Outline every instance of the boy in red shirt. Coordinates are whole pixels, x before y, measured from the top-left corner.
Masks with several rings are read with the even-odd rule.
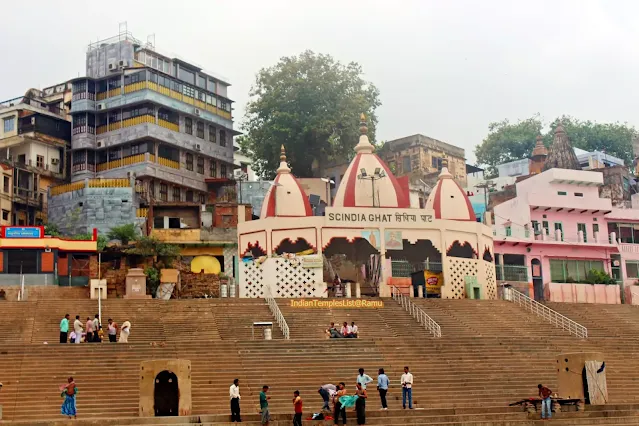
[[[548,388],[539,383],[538,387],[539,391],[539,396],[541,399],[541,419],[543,420],[547,419],[551,419],[552,415],[551,404],[551,399],[552,391]]]
[[[293,401],[294,407],[294,413],[295,411],[293,422],[293,426],[302,426],[302,412],[303,414],[302,408],[303,404],[302,400],[300,396],[300,392],[297,390],[295,391],[294,392],[294,397]]]

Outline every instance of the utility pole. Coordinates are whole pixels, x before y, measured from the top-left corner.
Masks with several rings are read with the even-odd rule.
[[[496,184],[489,180],[487,180],[475,186],[475,188],[479,189],[483,189],[484,194],[485,208],[485,212],[489,211],[488,210],[488,192],[496,186]]]

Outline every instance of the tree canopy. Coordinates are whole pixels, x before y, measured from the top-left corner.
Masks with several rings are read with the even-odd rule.
[[[305,51],[301,55],[283,58],[274,66],[260,70],[250,93],[252,99],[248,102],[243,127],[246,136],[238,138],[242,151],[247,153],[253,161],[252,167],[258,175],[268,179],[274,176],[279,163],[280,145],[285,145],[288,160],[295,174],[301,177],[311,177],[314,160],[320,166],[334,160],[348,158],[358,141],[360,113],[365,113],[368,119],[369,137],[373,142],[377,120],[375,110],[380,105],[378,88],[364,80],[361,66],[353,62],[345,65],[328,55]]]
[[[559,117],[552,121],[544,132],[544,124],[539,116],[536,115],[530,118],[513,123],[506,119],[502,121],[489,123],[489,133],[480,145],[475,148],[477,163],[485,166],[489,166],[491,174],[495,174],[495,166],[507,162],[527,158],[531,155],[538,135],[542,135],[545,146],[549,148],[552,142],[555,128],[561,122],[573,147],[589,151],[604,151],[613,156],[623,159],[626,165],[630,165],[633,158],[632,141],[638,134],[635,128],[624,123],[597,123],[590,121],[584,121],[568,116]]]

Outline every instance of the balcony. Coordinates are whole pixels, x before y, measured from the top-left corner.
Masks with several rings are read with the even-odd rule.
[[[46,103],[33,98],[27,97],[18,97],[0,103],[0,110],[7,108],[17,107],[21,105],[27,105],[50,113],[61,117],[66,119],[66,112],[58,107],[53,105],[50,105]]]
[[[96,171],[99,172],[110,170],[115,168],[131,166],[131,165],[148,161],[155,162],[155,156],[150,154],[147,159],[146,154],[138,154],[120,159],[114,160],[96,165]]]
[[[55,196],[69,192],[77,191],[86,188],[121,188],[130,187],[131,183],[129,179],[87,179],[87,180],[49,187],[51,196]]]

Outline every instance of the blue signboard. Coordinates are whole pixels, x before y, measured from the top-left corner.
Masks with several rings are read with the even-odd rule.
[[[4,238],[41,238],[41,227],[5,227]]]

